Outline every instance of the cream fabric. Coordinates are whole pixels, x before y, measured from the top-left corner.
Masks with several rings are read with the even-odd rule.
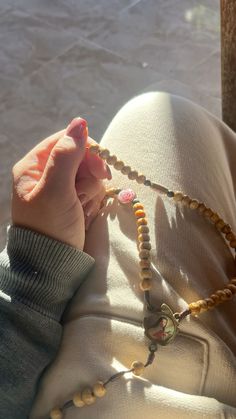
[[[85,250],[95,258],[96,265],[74,297],[64,317],[65,326],[62,344],[56,360],[45,373],[30,419],[47,418],[51,408],[70,399],[74,391],[95,383],[97,379],[105,380],[112,374],[130,366],[133,360],[145,361],[148,351],[142,328],[143,310],[143,293],[139,290],[138,259],[136,240],[136,226],[131,208],[113,203],[98,217],[89,230]],[[166,186],[172,190],[180,190],[202,201],[215,210],[236,230],[236,204],[235,199],[236,177],[236,135],[224,124],[202,108],[184,99],[164,93],[152,92],[137,97],[127,103],[113,119],[102,140],[102,145],[108,148],[121,159],[153,180]],[[123,419],[128,418],[143,419],[222,418],[236,418],[236,329],[235,298],[210,312],[186,319],[181,323],[180,332],[173,343],[158,349],[155,363],[146,370],[142,378],[134,378],[131,374],[111,384],[105,397],[96,401],[94,405],[80,409],[69,408],[63,416],[67,419]],[[187,303],[205,297],[228,282],[228,278],[236,276],[233,253],[215,228],[195,211],[175,205],[168,199],[130,181],[117,171],[113,171],[113,179],[109,186],[132,187],[145,206],[149,221],[153,261],[159,272],[154,278],[153,299],[157,305],[166,302],[175,312],[186,308]]]

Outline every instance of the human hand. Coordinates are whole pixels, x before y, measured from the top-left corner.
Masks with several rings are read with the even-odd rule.
[[[42,141],[13,166],[12,224],[18,226],[27,228],[61,241],[82,250],[85,242],[85,231],[97,214],[105,193],[102,179],[106,178],[111,179],[111,175],[108,168],[100,157],[88,152],[88,143],[95,143],[92,139],[88,138],[88,130],[86,121],[80,118],[75,118],[66,129],[56,133]]]

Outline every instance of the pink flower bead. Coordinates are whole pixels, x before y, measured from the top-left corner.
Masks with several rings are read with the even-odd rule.
[[[131,189],[123,189],[118,195],[118,199],[120,203],[125,204],[131,203],[135,198],[136,196],[135,192]]]

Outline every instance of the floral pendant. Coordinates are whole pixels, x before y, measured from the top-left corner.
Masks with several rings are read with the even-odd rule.
[[[174,339],[179,330],[178,328],[179,324],[169,306],[164,303],[161,306],[161,311],[154,312],[151,316],[144,318],[144,324],[145,334],[151,341],[159,344],[163,346],[167,345],[167,344]]]

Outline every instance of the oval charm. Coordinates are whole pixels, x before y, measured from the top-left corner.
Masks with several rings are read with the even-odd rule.
[[[131,203],[135,198],[136,196],[135,192],[131,189],[124,189],[123,191],[122,189],[118,195],[118,199],[120,203],[125,204]]]
[[[174,339],[174,338],[178,332],[178,323],[174,316],[173,312],[171,310],[166,304],[162,304],[161,309],[163,310],[154,313],[150,316],[145,318],[144,321],[145,334],[150,340],[164,346]]]

